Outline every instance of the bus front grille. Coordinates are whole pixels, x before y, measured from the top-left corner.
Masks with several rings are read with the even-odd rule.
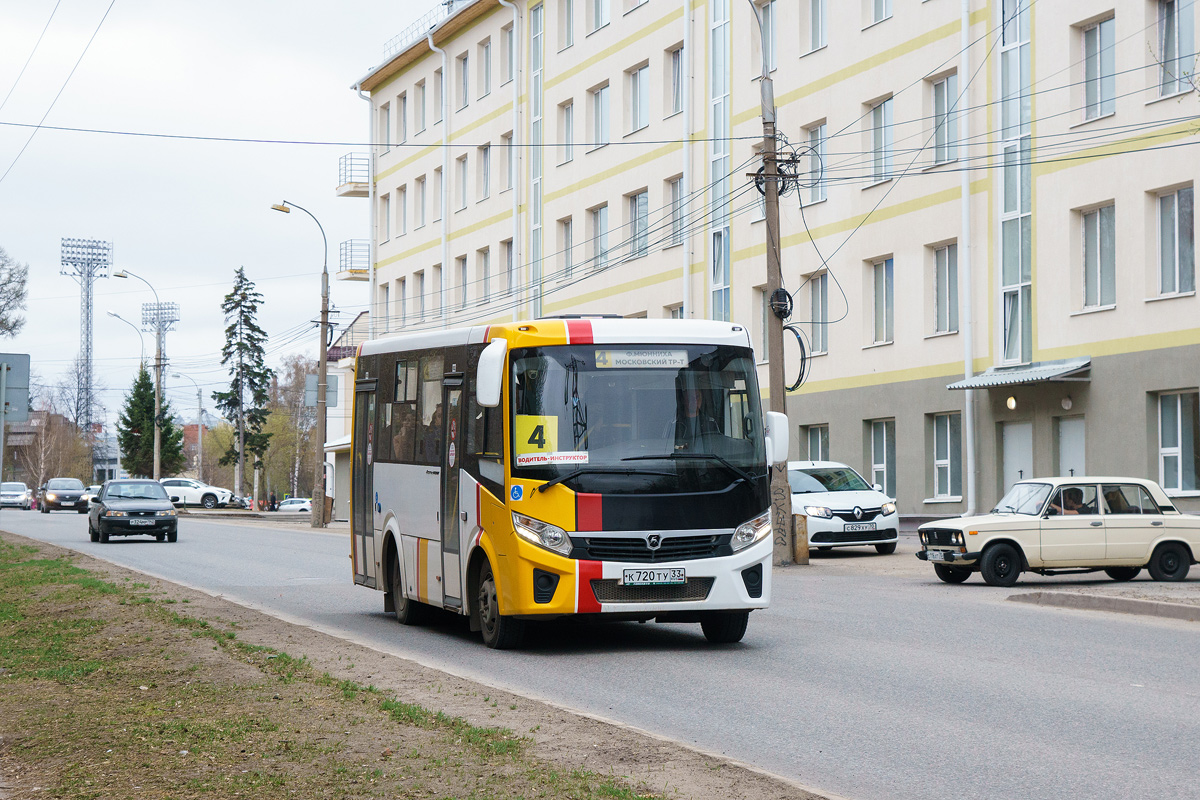
[[[663,537],[659,548],[651,550],[644,537],[624,537],[618,538],[596,537],[572,537],[576,545],[571,555],[575,559],[606,561],[645,562],[649,563],[708,558],[732,554],[729,544],[731,534]]]
[[[641,603],[699,601],[706,599],[711,589],[715,579],[711,577],[688,578],[686,584],[642,586],[623,586],[615,579],[595,579],[590,581],[593,593],[600,603]]]

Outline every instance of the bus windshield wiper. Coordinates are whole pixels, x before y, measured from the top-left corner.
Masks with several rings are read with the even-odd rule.
[[[626,457],[621,459],[622,461],[663,459],[668,460],[713,460],[718,462],[741,479],[752,484],[755,480],[750,474],[733,464],[723,457],[714,453],[670,453],[659,455],[647,455]]]
[[[538,486],[537,491],[542,492],[555,485],[572,479],[583,474],[606,474],[629,475],[640,474],[673,477],[673,473],[662,471],[647,470],[630,468],[581,467]]]

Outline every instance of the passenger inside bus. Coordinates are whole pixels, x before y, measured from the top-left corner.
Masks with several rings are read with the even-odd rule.
[[[696,386],[690,386],[683,389],[672,432],[676,450],[694,450],[697,444],[705,435],[720,434],[720,428],[716,421],[704,407],[702,391]]]
[[[421,443],[421,452],[425,463],[437,463],[441,458],[442,428],[442,407],[440,402],[433,411],[429,424],[426,428]]]

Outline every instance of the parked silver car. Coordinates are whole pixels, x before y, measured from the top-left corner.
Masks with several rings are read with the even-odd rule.
[[[33,497],[32,493],[26,484],[22,482],[3,482],[0,486],[0,507],[14,507],[29,510],[32,506]]]

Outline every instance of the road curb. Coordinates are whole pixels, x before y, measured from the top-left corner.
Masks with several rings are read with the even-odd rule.
[[[1047,606],[1151,616],[1194,622],[1200,622],[1200,606],[1157,601],[1069,592],[1047,592],[1037,591],[1008,596],[1010,601]]]

